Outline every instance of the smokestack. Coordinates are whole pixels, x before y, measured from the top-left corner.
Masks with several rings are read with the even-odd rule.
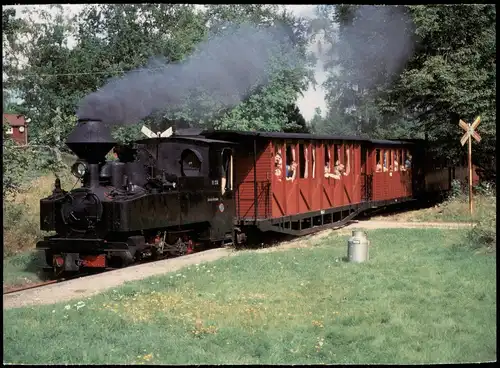
[[[91,164],[97,164],[105,160],[105,156],[116,144],[115,140],[111,137],[111,133],[108,127],[100,121],[92,120],[79,120],[76,126],[66,140],[66,144],[79,158],[84,160]]]

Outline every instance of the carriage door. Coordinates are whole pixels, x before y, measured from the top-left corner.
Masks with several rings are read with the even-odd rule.
[[[361,173],[361,197],[362,201],[370,201],[372,198],[371,191],[372,193],[372,175],[369,171],[368,164],[367,166],[368,160],[367,158],[368,152],[365,145],[361,143],[361,169],[360,167]]]

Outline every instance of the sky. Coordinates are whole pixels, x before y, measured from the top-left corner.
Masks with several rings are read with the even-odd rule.
[[[306,120],[310,120],[314,115],[316,107],[320,107],[323,114],[324,115],[326,111],[325,104],[325,93],[321,85],[326,80],[326,75],[323,70],[322,63],[318,62],[315,69],[315,78],[318,84],[315,88],[311,85],[309,87],[307,91],[304,91],[303,96],[299,97],[297,104],[301,112]],[[291,11],[294,15],[304,17],[312,17],[314,14],[315,5],[283,5],[287,10]],[[72,15],[78,13],[84,5],[80,4],[64,4],[63,6],[68,15]],[[25,8],[44,7],[48,9],[49,5],[18,5],[14,6],[9,6],[19,11],[15,12],[22,17],[21,13]],[[309,49],[318,55],[318,44],[317,43],[309,45]]]

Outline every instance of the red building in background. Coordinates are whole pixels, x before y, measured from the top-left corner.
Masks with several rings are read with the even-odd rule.
[[[3,113],[3,124],[8,124],[7,135],[11,137],[14,141],[21,145],[28,145],[28,126],[24,116],[16,114],[11,114]]]

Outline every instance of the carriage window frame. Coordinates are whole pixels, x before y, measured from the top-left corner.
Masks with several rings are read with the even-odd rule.
[[[298,165],[296,160],[297,158],[295,153],[297,144],[288,142],[285,141],[284,148],[285,146],[285,170],[283,170],[285,180],[290,181],[295,181],[297,175]],[[295,167],[292,171],[292,176],[288,176],[287,173],[287,167],[293,165],[293,163],[295,163]],[[288,148],[290,148],[290,156],[288,153]],[[289,158],[291,158],[290,162]]]
[[[323,144],[324,161],[323,170],[323,175],[325,178],[329,178],[332,173],[332,160],[333,162],[332,155],[332,151],[334,148],[334,144],[325,141]],[[328,168],[328,171],[326,171],[326,168]]]
[[[323,142],[322,146],[323,154],[324,158],[323,173],[326,174],[331,172],[331,160],[332,162],[331,155],[331,148],[329,143],[327,142]],[[328,168],[328,172],[324,169]]]
[[[383,172],[382,159],[383,149],[379,148],[376,148],[375,151],[375,172],[377,173],[381,173]],[[377,165],[379,165],[380,163],[380,170],[377,170]]]
[[[302,179],[307,179],[308,177],[309,165],[309,160],[308,156],[309,152],[308,147],[309,144],[306,142],[299,142],[298,144],[299,156],[298,164],[299,178]]]
[[[344,172],[343,176],[348,176],[350,175],[351,167],[351,163],[352,159],[351,155],[353,151],[351,143],[348,143],[344,144]]]
[[[273,167],[273,172],[274,176],[279,180],[277,181],[281,181],[283,176],[284,176],[283,163],[283,149],[285,145],[285,143],[280,141],[279,142],[275,142],[274,146]],[[279,158],[278,160],[278,156],[279,154]]]
[[[316,142],[312,142],[310,146],[311,156],[311,171],[312,179],[315,179],[316,165],[316,152],[317,146]]]
[[[410,152],[410,150],[406,149],[405,165],[405,169],[408,171],[410,171],[412,167],[412,158]],[[410,164],[409,167],[406,167],[406,160],[409,160]]]

